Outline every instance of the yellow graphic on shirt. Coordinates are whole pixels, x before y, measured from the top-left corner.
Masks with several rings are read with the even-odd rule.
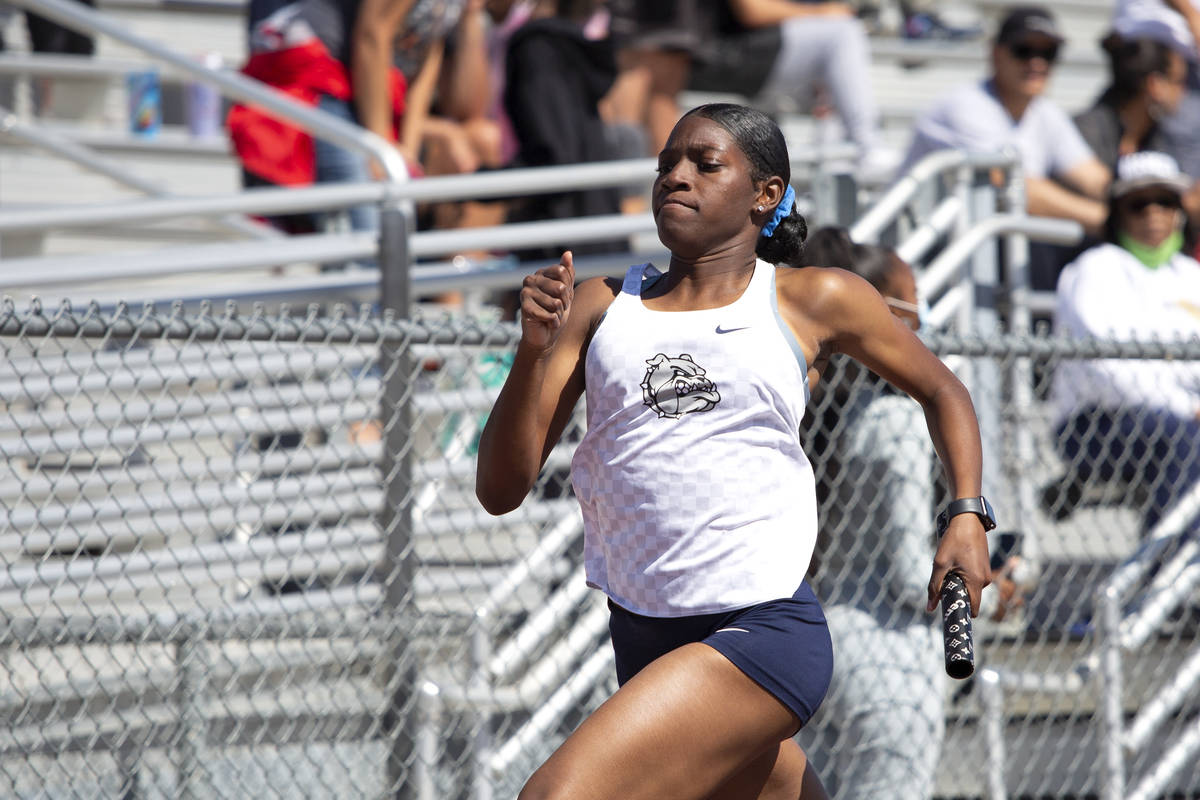
[[[1196,319],[1200,319],[1200,305],[1186,300],[1181,300],[1176,303],[1180,308]]]

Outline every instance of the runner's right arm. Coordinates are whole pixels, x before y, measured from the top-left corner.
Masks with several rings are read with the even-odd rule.
[[[521,314],[522,334],[511,371],[487,421],[480,439],[475,492],[484,508],[491,514],[503,514],[518,507],[531,489],[549,453],[559,439],[584,388],[584,358],[594,323],[613,300],[612,286],[603,279],[588,280],[575,289],[573,258],[568,251],[559,263],[526,277],[521,292]]]

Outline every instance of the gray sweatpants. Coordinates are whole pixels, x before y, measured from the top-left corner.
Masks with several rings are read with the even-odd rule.
[[[872,614],[849,605],[831,605],[825,609],[836,656],[831,686],[819,710],[797,738],[834,800],[921,800],[932,795],[944,730],[944,684],[940,632],[923,614],[908,625],[881,625]]]
[[[817,84],[827,88],[848,137],[865,154],[876,145],[879,116],[870,81],[870,58],[868,37],[861,23],[855,18],[806,17],[789,19],[781,25],[782,45],[762,92],[764,95],[789,97],[802,107],[808,107]]]

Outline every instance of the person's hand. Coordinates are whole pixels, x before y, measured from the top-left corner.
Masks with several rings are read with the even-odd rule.
[[[522,334],[522,344],[542,352],[548,352],[557,340],[568,318],[573,298],[575,278],[572,252],[564,251],[559,264],[539,270],[525,278],[520,294]]]
[[[996,606],[991,615],[992,620],[998,622],[1004,620],[1008,613],[1021,608],[1025,602],[1024,594],[1025,588],[1018,579],[1022,564],[1020,556],[1011,556],[1004,565],[992,575],[997,593],[997,599]]]
[[[962,513],[951,517],[946,532],[942,537],[935,554],[933,568],[928,588],[927,612],[933,612],[937,607],[943,582],[949,571],[958,572],[963,579],[970,598],[971,616],[978,616],[982,590],[990,583],[989,550],[983,523],[974,513]]]
[[[410,177],[416,176],[422,174],[419,164],[409,150],[397,142],[394,144],[404,161],[407,170]],[[370,180],[381,181],[386,179],[387,175],[381,163],[374,158],[370,158],[367,162],[368,173]]]

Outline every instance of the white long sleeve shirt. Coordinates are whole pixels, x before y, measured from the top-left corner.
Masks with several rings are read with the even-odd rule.
[[[1087,250],[1064,269],[1057,284],[1056,331],[1074,337],[1094,337],[1124,341],[1178,341],[1200,336],[1200,263],[1180,253],[1155,270],[1146,267],[1134,255],[1114,244],[1105,244]],[[1056,368],[1052,390],[1059,422],[1087,406],[1113,409],[1135,405],[1164,409],[1180,416],[1195,416],[1200,410],[1200,363],[1150,359],[1109,359],[1101,360],[1065,360]]]

